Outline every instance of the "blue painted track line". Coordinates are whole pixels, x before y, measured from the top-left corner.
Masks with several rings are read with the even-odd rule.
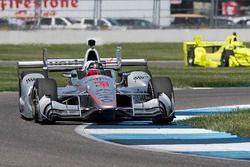
[[[220,113],[235,112],[240,112],[247,111],[246,109],[238,107],[239,106],[232,106],[232,108],[228,107],[219,107],[203,108],[195,109],[181,110],[177,110],[176,112],[176,116],[187,116],[185,115],[192,116],[199,115],[216,114]]]
[[[213,133],[205,133],[187,134],[146,134],[94,134],[92,135],[96,137],[105,140],[135,140],[133,139],[140,140],[153,140],[170,139],[190,139],[194,140],[201,139],[225,139],[223,140],[229,139],[233,139],[237,138],[237,136],[226,133],[223,133],[215,132]],[[250,140],[247,141],[250,142]]]
[[[162,145],[164,148],[164,145],[178,145],[183,144],[194,145],[201,144],[205,145],[212,144],[230,144],[245,143],[249,143],[250,141],[250,140],[246,139],[236,138],[221,138],[219,139],[119,139],[110,139],[106,141],[108,141],[121,144],[130,145]]]

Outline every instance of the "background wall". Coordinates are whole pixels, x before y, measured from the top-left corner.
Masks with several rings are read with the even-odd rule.
[[[241,41],[250,42],[250,29],[218,29],[196,30],[192,29],[176,30],[168,29],[170,30],[130,30],[122,31],[118,30],[108,31],[97,31],[75,30],[50,30],[28,31],[0,31],[0,44],[17,44],[32,43],[36,44],[40,43],[49,44],[64,44],[85,43],[90,38],[95,38],[97,41],[97,45],[109,43],[130,42],[180,42],[192,40],[195,35],[201,35],[203,38],[203,40],[209,40],[224,41],[226,37],[236,31]]]

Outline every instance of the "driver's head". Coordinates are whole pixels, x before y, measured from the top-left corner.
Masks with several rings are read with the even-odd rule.
[[[88,76],[92,75],[96,75],[100,73],[99,71],[104,70],[103,65],[101,63],[93,61],[87,63],[85,68],[87,75]]]
[[[87,68],[87,70],[94,69],[99,70],[103,70],[103,65],[101,63],[97,62],[91,62]]]

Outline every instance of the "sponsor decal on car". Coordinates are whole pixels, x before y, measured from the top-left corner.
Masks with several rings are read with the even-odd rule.
[[[99,81],[95,82],[96,87],[109,87],[109,83],[104,81]]]
[[[26,81],[27,85],[28,83],[33,82],[37,79],[35,78],[30,78],[26,79]]]

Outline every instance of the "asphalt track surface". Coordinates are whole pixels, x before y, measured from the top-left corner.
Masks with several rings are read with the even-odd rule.
[[[101,167],[146,167],[184,167],[210,167],[214,166],[219,167],[244,166],[249,167],[250,161],[233,160],[210,158],[179,154],[138,150],[103,143],[86,138],[79,135],[74,131],[77,126],[85,124],[81,122],[60,122],[54,125],[42,125],[21,119],[18,112],[17,93],[0,93],[0,167],[26,167],[30,166],[61,167]],[[225,89],[191,90],[193,89],[183,90],[176,90],[176,101],[177,109],[186,109],[200,107],[205,107],[231,105],[249,104],[250,100],[250,88],[223,88]]]

